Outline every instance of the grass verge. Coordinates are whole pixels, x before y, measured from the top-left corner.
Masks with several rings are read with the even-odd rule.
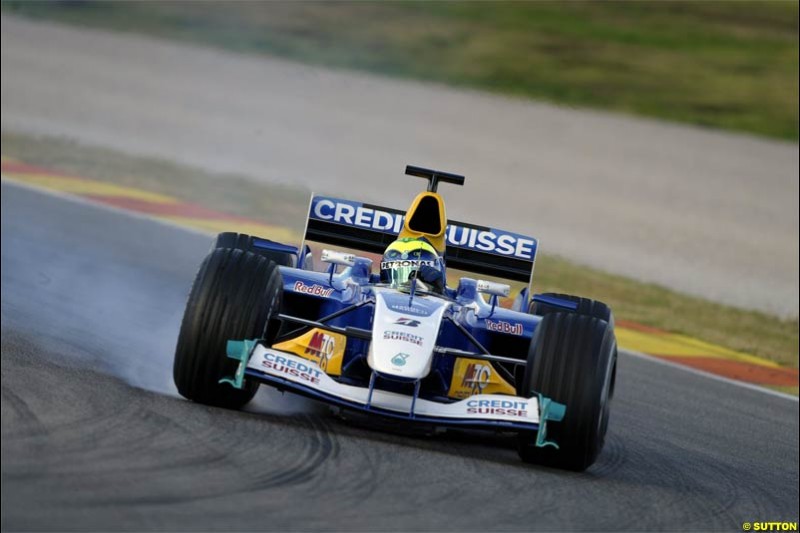
[[[540,99],[572,106],[594,107],[794,140],[798,140],[798,1],[559,2],[213,2],[36,2],[7,0],[1,3],[5,11],[62,22],[138,32],[218,46],[236,51],[268,54],[319,64],[420,79]]]
[[[798,368],[798,319],[783,320],[761,313],[733,308],[675,292],[653,284],[646,284],[583,266],[545,253],[538,257],[534,282],[536,292],[559,292],[576,294],[605,301],[612,307],[618,320],[629,320],[668,331],[687,335],[732,349],[757,355],[794,368]],[[222,176],[156,159],[130,156],[114,151],[81,145],[59,138],[37,138],[5,132],[2,136],[2,153],[26,162],[89,178],[166,194],[211,208],[248,217],[271,224],[302,227],[308,203],[308,191],[284,186],[274,186],[255,183],[242,176]]]

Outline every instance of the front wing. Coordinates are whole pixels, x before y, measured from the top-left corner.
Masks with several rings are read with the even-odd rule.
[[[228,341],[228,357],[240,361],[236,376],[220,380],[236,387],[241,387],[245,376],[279,388],[331,403],[339,406],[384,416],[434,424],[440,426],[462,427],[466,426],[487,429],[538,430],[537,445],[542,446],[556,444],[545,440],[547,421],[562,421],[566,407],[540,395],[529,398],[492,394],[480,394],[452,403],[441,403],[392,392],[340,383],[331,378],[314,362],[289,353],[269,348],[254,341]]]

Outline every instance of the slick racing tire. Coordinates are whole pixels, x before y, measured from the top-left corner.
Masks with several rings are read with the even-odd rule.
[[[229,408],[239,408],[251,400],[255,394],[258,386],[258,382],[246,381],[242,390],[219,382],[220,378],[233,376],[237,368],[237,362],[226,356],[227,341],[267,337],[275,327],[270,318],[280,311],[282,296],[282,282],[278,266],[273,262],[256,254],[236,249],[220,248],[212,250],[202,263],[189,296],[177,343],[173,371],[174,380],[180,394],[190,400],[205,404]]]
[[[524,378],[517,391],[519,396],[532,397],[538,393],[566,406],[566,414],[561,422],[547,422],[546,440],[557,443],[558,449],[551,446],[536,447],[536,432],[523,432],[519,433],[518,452],[523,461],[577,471],[583,471],[594,463],[604,444],[608,423],[613,372],[616,358],[616,341],[613,328],[608,322],[595,317],[573,313],[549,313],[543,317],[534,334],[528,356]]]
[[[528,309],[528,313],[533,315],[544,316],[551,313],[561,312],[582,314],[595,317],[610,323],[614,324],[612,312],[608,305],[603,302],[581,297],[566,294],[554,293],[545,293],[540,296],[546,296],[577,303],[577,308],[573,311],[557,306],[538,301],[531,301]]]
[[[528,313],[533,315],[544,316],[551,313],[572,313],[595,317],[604,320],[614,327],[614,319],[613,314],[609,306],[603,302],[573,295],[557,293],[543,293],[542,295],[556,298],[573,302],[577,304],[576,310],[570,310],[560,307],[537,301],[531,301],[529,306]],[[615,391],[616,373],[616,346],[614,357],[615,362],[612,372],[612,377],[610,394],[612,399]]]
[[[275,242],[263,238],[231,232],[225,232],[218,235],[214,245],[213,249],[222,248],[232,248],[250,252],[270,260],[281,266],[285,266],[294,267],[296,262],[296,256],[291,253],[267,249],[255,245],[255,240],[270,243]]]

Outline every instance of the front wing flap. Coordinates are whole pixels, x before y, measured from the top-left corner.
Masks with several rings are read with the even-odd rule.
[[[314,362],[289,353],[265,347],[257,341],[228,341],[228,356],[239,361],[239,367],[235,376],[221,380],[237,387],[241,387],[245,376],[287,390],[340,406],[385,416],[454,427],[472,426],[485,428],[539,430],[539,445],[553,445],[544,440],[546,421],[562,421],[566,407],[540,395],[529,398],[495,394],[480,394],[452,403],[441,403],[392,392],[340,383],[331,378]]]

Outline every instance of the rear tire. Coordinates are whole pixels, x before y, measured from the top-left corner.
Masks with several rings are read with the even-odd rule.
[[[241,234],[232,232],[225,232],[218,235],[213,248],[231,248],[250,252],[270,260],[281,266],[295,267],[296,257],[293,253],[278,251],[256,246],[255,242],[280,244],[270,240],[245,234]]]
[[[539,393],[566,406],[565,419],[560,422],[549,422],[547,426],[547,440],[557,442],[559,449],[535,446],[536,432],[520,432],[518,450],[523,461],[578,471],[583,471],[594,463],[603,447],[608,423],[610,396],[616,357],[616,342],[613,327],[607,322],[596,317],[572,313],[548,313],[543,317],[534,334],[528,356],[524,379],[516,392],[522,397],[531,397]]]
[[[222,248],[212,250],[202,263],[189,296],[177,343],[173,371],[174,380],[180,394],[188,399],[205,404],[230,408],[239,408],[251,400],[257,391],[258,383],[245,381],[243,389],[237,389],[227,384],[220,384],[219,379],[233,375],[238,364],[226,355],[226,341],[267,337],[271,317],[281,309],[282,283],[278,265],[263,257],[237,249]]]

